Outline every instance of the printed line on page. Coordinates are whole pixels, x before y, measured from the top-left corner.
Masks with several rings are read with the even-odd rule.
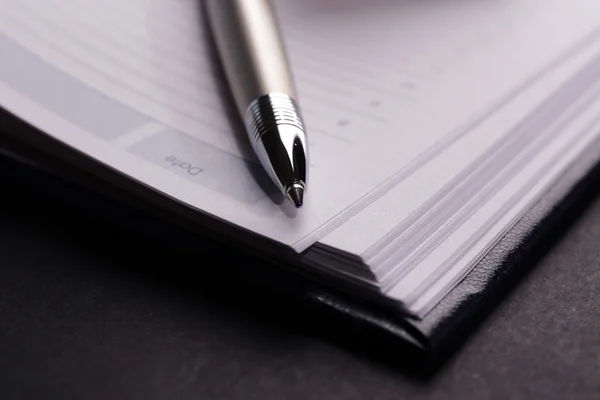
[[[128,132],[112,142],[117,145],[121,148],[126,148],[140,142],[153,136],[154,135],[166,130],[166,127],[156,122],[152,121],[133,130]]]

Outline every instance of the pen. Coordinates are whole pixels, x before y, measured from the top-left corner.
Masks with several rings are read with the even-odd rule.
[[[274,9],[269,0],[207,0],[205,4],[209,26],[229,85],[253,148],[263,167],[282,194],[298,208],[302,206],[304,195],[307,190],[308,160],[307,136],[302,116],[298,106],[295,86],[289,65],[288,57],[279,30],[279,26]]]

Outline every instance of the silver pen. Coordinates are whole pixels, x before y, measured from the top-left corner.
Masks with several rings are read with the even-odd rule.
[[[287,198],[298,208],[302,206],[307,188],[307,178],[309,165],[307,139],[304,122],[298,107],[295,87],[289,65],[288,57],[281,38],[275,12],[269,0],[207,0],[205,6],[210,27],[223,68],[236,104],[237,109],[243,119],[252,146],[261,164],[283,195]]]

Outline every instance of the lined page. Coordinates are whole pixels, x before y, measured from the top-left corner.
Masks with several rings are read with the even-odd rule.
[[[326,234],[339,215],[396,176],[409,165],[419,165],[445,149],[436,145],[460,131],[459,127],[486,111],[523,81],[541,70],[552,59],[597,26],[600,4],[593,0],[514,2],[491,2],[475,6],[466,2],[426,2],[404,1],[373,7],[368,4],[327,1],[276,1],[308,128],[311,163],[310,181],[304,209],[294,212],[276,195],[250,150],[245,135],[228,100],[197,0],[138,0],[122,1],[68,0],[0,0],[0,47],[7,60],[0,72],[0,104],[60,140],[135,179],[179,201],[302,251]]]
[[[597,141],[600,127],[600,99],[597,95],[592,105],[563,132],[557,142],[541,153],[541,157],[536,155],[536,161],[523,170],[518,178],[521,182],[520,191],[514,192],[512,198],[504,203],[496,200],[490,204],[496,213],[482,210],[476,214],[456,232],[442,243],[434,252],[417,267],[426,270],[429,265],[439,265],[438,271],[416,284],[412,282],[411,291],[404,291],[407,282],[402,282],[390,292],[390,296],[401,296],[410,309],[418,315],[423,316],[458,283],[507,231],[508,227],[512,226],[527,212],[564,172],[593,142]],[[528,182],[523,179],[530,169],[537,170],[530,177]],[[599,88],[596,81],[596,94]],[[459,241],[463,246],[456,246]],[[408,276],[407,280],[413,277]]]
[[[540,105],[552,102],[554,110],[564,110],[573,103],[573,98],[564,94],[571,92],[578,96],[589,82],[584,76],[579,79],[579,88],[569,83],[583,70],[588,70],[588,77],[598,65],[600,54],[600,31],[584,42],[584,46],[578,46],[576,53],[569,52],[570,57],[560,57],[551,69],[505,106],[499,108],[483,122],[456,141],[442,154],[405,179],[387,193],[369,205],[358,215],[323,239],[322,243],[340,250],[360,255],[369,263],[379,264],[386,255],[386,251],[397,250],[402,240],[409,238],[414,241],[416,236],[413,228],[425,217],[433,218],[436,214],[432,210],[447,212],[447,205],[451,192],[458,194],[475,193],[487,182],[477,182],[477,171],[482,165],[498,156],[509,137],[514,143],[523,137],[541,134],[546,125],[550,125],[559,114]],[[468,191],[465,185],[470,180],[476,187]],[[432,230],[437,225],[429,223]],[[415,240],[421,244],[426,239]],[[510,157],[505,160],[504,165],[510,161]]]

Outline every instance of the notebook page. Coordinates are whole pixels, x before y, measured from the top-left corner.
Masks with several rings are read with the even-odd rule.
[[[422,317],[441,299],[447,294],[450,288],[463,278],[473,267],[507,231],[509,226],[513,226],[553,183],[564,173],[565,169],[579,157],[585,149],[598,140],[598,134],[600,127],[600,101],[597,96],[595,103],[569,129],[568,138],[563,141],[562,146],[554,146],[554,158],[550,160],[528,184],[523,186],[522,191],[513,196],[513,203],[509,202],[505,205],[513,206],[496,213],[481,229],[475,230],[477,223],[473,221],[451,237],[442,244],[440,251],[424,261],[422,265],[435,263],[444,267],[439,275],[432,282],[428,282],[431,286],[427,288],[418,288],[408,297],[402,296],[410,301],[409,308]],[[459,240],[469,245],[464,248],[458,250],[454,244]]]
[[[416,248],[410,257],[412,261],[402,260],[407,268],[403,272],[398,289],[401,290],[416,286],[418,282],[429,280],[438,271],[443,260],[438,259],[451,248],[458,249],[465,245],[465,232],[473,232],[496,215],[503,214],[503,205],[512,198],[521,198],[520,191],[531,187],[523,177],[528,175],[535,176],[543,174],[549,169],[548,160],[558,157],[577,141],[575,133],[581,131],[585,125],[598,116],[599,108],[600,85],[598,80],[590,83],[590,88],[573,106],[569,105],[569,113],[562,115],[560,119],[545,127],[539,127],[544,135],[542,143],[528,144],[522,145],[523,149],[514,160],[506,160],[506,166],[498,176],[489,179],[490,185],[481,184],[485,189],[480,193],[474,193],[453,218],[442,222],[430,236],[435,239]],[[447,237],[453,239],[446,242]]]
[[[469,7],[451,2],[439,3],[434,11],[422,2],[399,2],[383,7],[345,6],[343,1],[334,6],[341,13],[330,12],[331,2],[277,1],[308,126],[311,157],[310,187],[305,208],[295,215],[281,206],[265,181],[223,96],[224,90],[207,39],[197,1],[135,0],[130,1],[56,0],[51,2],[2,0],[0,4],[0,44],[10,63],[3,63],[0,92],[1,105],[73,147],[175,199],[301,250],[320,238],[310,235],[369,193],[466,120],[483,111],[494,100],[543,67],[552,57],[594,28],[600,5],[593,1],[581,0],[567,4],[560,1],[491,4]],[[511,67],[498,62],[510,58],[520,60]],[[488,38],[485,43],[463,40],[467,37]],[[420,54],[407,63],[405,54]],[[376,38],[366,33],[382,28]],[[459,92],[465,101],[455,101]],[[565,24],[555,24],[558,16]],[[436,45],[443,36],[443,46]]]
[[[588,64],[598,61],[600,53],[600,31],[567,59],[561,58],[559,63],[522,93],[514,98],[509,104],[499,108],[483,122],[456,141],[441,155],[437,157],[408,177],[387,193],[372,203],[359,214],[320,241],[324,244],[351,253],[362,255],[367,263],[373,261],[381,254],[382,248],[389,246],[397,235],[400,228],[416,223],[418,218],[435,206],[445,195],[442,189],[451,190],[461,182],[459,178],[462,174],[464,179],[478,167],[477,160],[487,152],[492,153],[500,148],[496,143],[512,133],[520,124],[533,116],[539,106],[550,99],[575,76],[584,68],[589,69]],[[564,108],[572,103],[570,99],[564,99],[559,108]],[[550,123],[551,117],[544,117],[545,111],[540,110],[542,119]],[[538,130],[538,128],[524,126],[524,128]]]
[[[358,214],[374,200],[397,185],[470,131],[500,106],[512,100],[526,85],[515,85],[516,77],[535,76],[523,72],[535,64],[542,72],[550,62],[549,53],[556,55],[560,47],[563,51],[583,36],[587,42],[592,35],[579,36],[583,32],[596,34],[600,19],[597,14],[589,20],[584,14],[591,9],[582,4],[573,8],[559,2],[445,2],[441,1],[351,2],[330,0],[326,1],[293,2],[280,9],[291,22],[289,30],[317,43],[309,50],[312,57],[326,57],[328,61],[346,65],[357,73],[372,76],[398,70],[406,74],[400,81],[386,75],[390,87],[400,87],[412,97],[413,104],[402,104],[389,111],[390,121],[403,122],[386,132],[393,137],[357,131],[365,140],[360,151],[365,154],[363,167],[382,171],[392,165],[396,168],[400,159],[404,163],[403,146],[413,149],[419,148],[419,143],[433,144],[401,167],[374,190],[366,202],[355,207],[351,215]],[[370,140],[389,140],[389,146],[382,145],[372,154],[368,154]],[[437,142],[428,136],[431,132],[445,132]],[[309,52],[308,46],[299,45],[292,39],[291,44]],[[581,30],[580,22],[593,30]],[[588,3],[593,9],[597,4]]]

